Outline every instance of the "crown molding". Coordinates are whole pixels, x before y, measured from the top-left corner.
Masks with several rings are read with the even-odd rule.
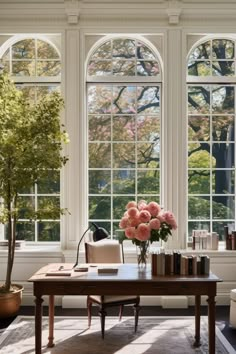
[[[130,27],[134,25],[144,27],[148,25],[155,26],[182,26],[186,25],[201,26],[215,25],[217,27],[235,26],[236,8],[236,0],[195,0],[121,0],[117,1],[113,0],[14,0],[0,0],[0,24],[3,26],[10,26],[24,23],[25,26],[31,26],[35,22],[38,24],[54,26],[56,24],[67,26],[105,25],[110,26],[114,20],[114,25],[124,24]]]

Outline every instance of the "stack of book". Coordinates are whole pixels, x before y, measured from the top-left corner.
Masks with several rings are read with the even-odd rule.
[[[22,249],[25,245],[25,241],[23,240],[16,240],[15,245],[15,249]],[[0,249],[7,250],[8,248],[8,240],[0,240]]]
[[[152,275],[209,275],[210,269],[210,258],[206,255],[199,255],[201,256],[193,255],[188,256],[184,255],[177,251],[169,252],[153,253],[151,259]]]

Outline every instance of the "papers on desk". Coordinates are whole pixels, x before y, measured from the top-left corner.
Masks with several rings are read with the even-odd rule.
[[[47,271],[46,276],[71,276],[71,274],[72,270],[70,270],[64,269],[61,265],[59,268],[51,269]]]

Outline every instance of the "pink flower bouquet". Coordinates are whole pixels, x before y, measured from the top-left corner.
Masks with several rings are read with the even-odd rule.
[[[177,225],[174,214],[171,212],[162,210],[159,204],[153,201],[148,203],[142,200],[137,203],[135,201],[131,201],[127,204],[125,213],[120,222],[119,227],[124,230],[125,236],[138,246],[141,242],[148,241],[152,242],[162,240],[167,241],[169,235],[172,235],[172,228],[173,230],[177,229]]]

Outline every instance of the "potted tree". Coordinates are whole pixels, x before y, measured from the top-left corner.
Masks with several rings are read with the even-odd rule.
[[[12,284],[12,273],[14,261],[16,236],[17,236],[17,222],[20,216],[19,194],[32,187],[35,183],[48,177],[49,171],[51,179],[66,162],[68,158],[62,154],[63,143],[68,143],[68,136],[64,128],[60,123],[60,113],[63,106],[63,100],[61,96],[57,91],[49,94],[36,104],[31,104],[23,95],[22,90],[18,90],[13,82],[7,73],[0,71],[0,223],[5,225],[6,238],[8,241],[8,252],[5,282],[0,285],[0,317],[5,317],[13,315],[18,310],[21,300],[22,286],[14,284]],[[58,217],[58,213],[66,212],[58,206],[49,203],[36,211],[32,208],[27,210],[27,217],[30,219],[36,219],[47,218],[54,219]]]

